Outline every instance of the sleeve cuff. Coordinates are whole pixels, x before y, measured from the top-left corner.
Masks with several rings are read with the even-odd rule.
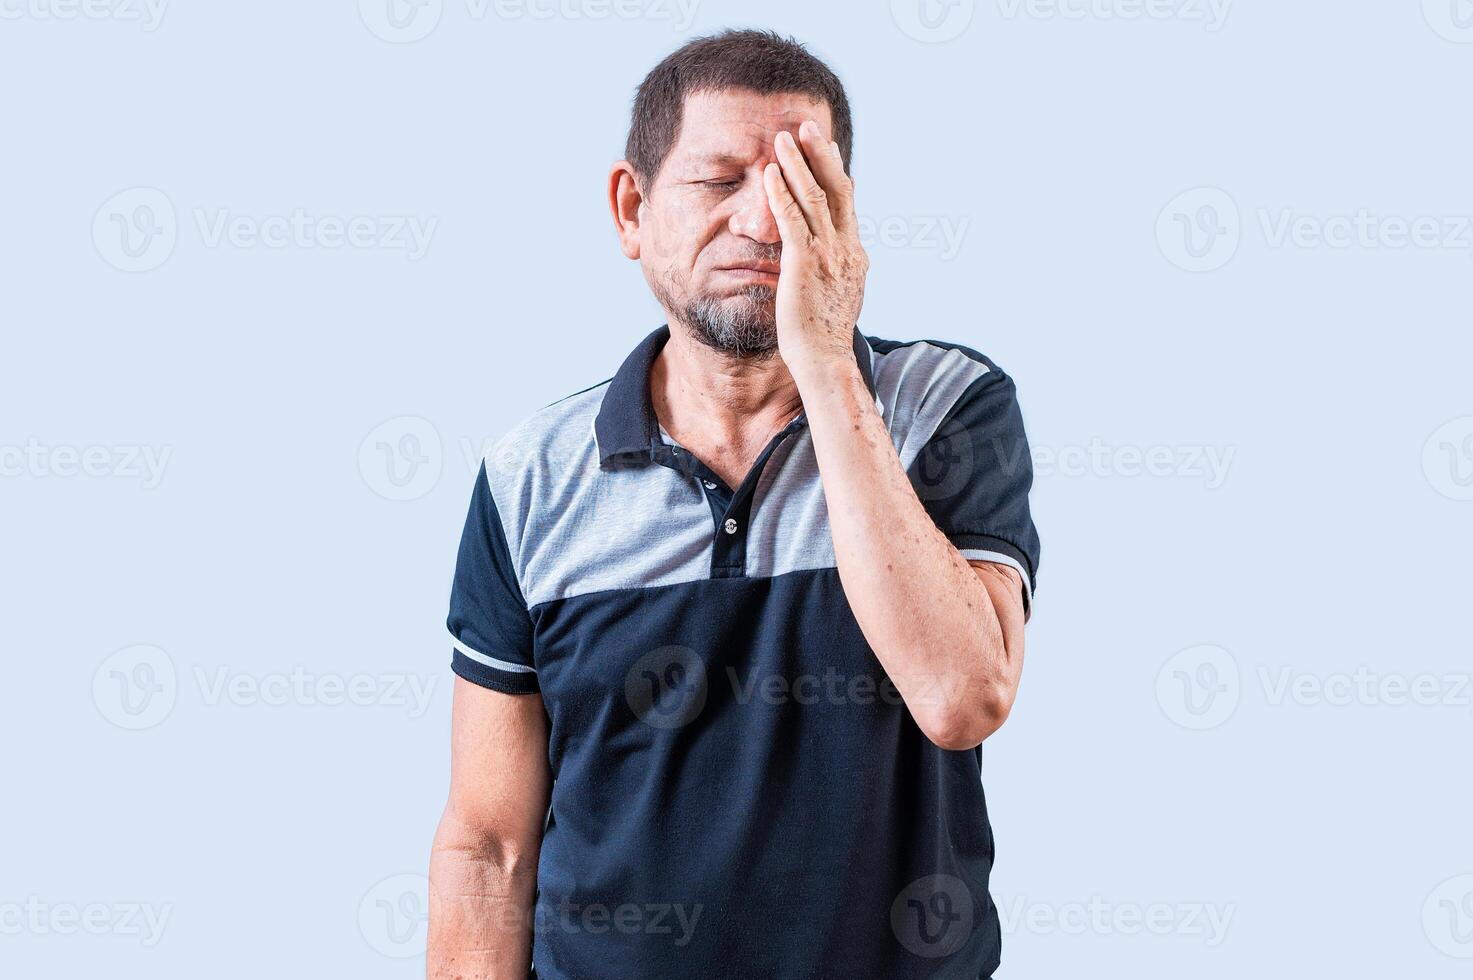
[[[1021,550],[1005,541],[991,536],[971,534],[951,535],[952,542],[967,561],[986,561],[1008,566],[1018,571],[1022,584],[1025,619],[1030,616],[1033,599],[1034,581],[1026,556]]]
[[[452,636],[453,650],[451,667],[455,674],[477,685],[509,694],[526,694],[537,693],[540,689],[535,669],[529,666],[495,658],[474,649]]]

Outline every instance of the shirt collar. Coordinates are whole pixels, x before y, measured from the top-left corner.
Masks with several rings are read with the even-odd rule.
[[[631,455],[651,458],[653,447],[661,442],[658,423],[650,398],[649,379],[654,360],[671,335],[667,323],[648,335],[628,356],[610,382],[593,425],[601,464],[607,464],[613,457]],[[869,342],[856,326],[853,347],[858,366],[871,396],[876,394],[872,362],[873,352]],[[876,397],[876,405],[883,413],[883,406]]]

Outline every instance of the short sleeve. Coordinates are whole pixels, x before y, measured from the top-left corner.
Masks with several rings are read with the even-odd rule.
[[[1031,614],[1041,544],[1033,522],[1028,499],[1033,477],[1031,455],[1012,379],[988,361],[988,370],[961,394],[911,465],[909,475],[918,495],[935,523],[967,560],[996,562],[1015,568],[1022,578],[1025,613]]]
[[[477,685],[512,694],[536,693],[539,689],[532,652],[532,625],[483,463],[477,478],[459,548],[451,592],[447,625],[453,641],[452,671]]]

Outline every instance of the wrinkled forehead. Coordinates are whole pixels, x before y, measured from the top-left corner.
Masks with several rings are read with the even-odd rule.
[[[783,93],[763,94],[742,88],[723,91],[697,91],[686,97],[679,137],[671,149],[667,162],[673,172],[679,174],[692,168],[721,163],[748,166],[765,162],[772,157],[772,141],[778,132],[786,130],[795,135],[803,120],[814,119],[826,137],[832,139],[831,113],[826,103],[804,93]]]

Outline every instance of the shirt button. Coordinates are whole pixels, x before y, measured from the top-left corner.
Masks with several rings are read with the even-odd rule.
[[[709,481],[703,481],[704,487],[709,490],[713,490],[717,487],[716,483]]]
[[[724,529],[727,534],[734,534],[738,529],[738,524],[734,519],[728,518],[724,523]]]

